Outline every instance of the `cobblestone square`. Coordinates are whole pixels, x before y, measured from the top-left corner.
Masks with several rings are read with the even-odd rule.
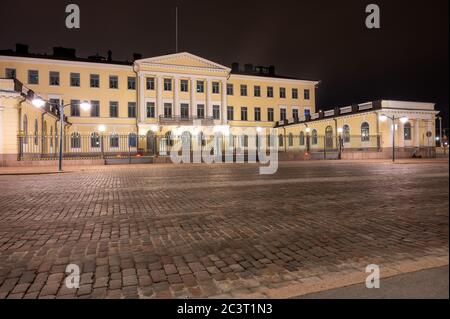
[[[387,162],[289,162],[281,163],[276,175],[259,175],[259,165],[138,165],[89,167],[60,174],[20,175],[0,176],[0,298],[239,298],[282,298],[319,290],[320,286],[339,286],[364,281],[366,264],[379,264],[382,276],[424,268],[448,261],[448,234],[449,180],[448,163],[433,163],[425,162],[394,164]],[[67,264],[79,265],[81,272],[80,289],[70,289],[65,286]]]

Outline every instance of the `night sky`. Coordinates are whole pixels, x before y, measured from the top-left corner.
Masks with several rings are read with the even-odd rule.
[[[105,56],[108,49],[112,50],[114,60],[131,60],[133,52],[141,53],[145,58],[175,52],[175,5],[179,5],[179,51],[186,51],[228,66],[233,62],[267,65],[274,64],[278,74],[323,81],[318,90],[317,106],[324,109],[383,98],[392,99],[435,102],[440,110],[444,111],[448,128],[449,13],[448,0],[412,1],[395,0],[291,1],[281,0],[266,2],[260,0],[222,1],[207,0],[121,1],[92,0],[50,1],[0,0],[0,49],[14,48],[16,42],[28,44],[32,53],[51,53],[54,46],[76,47],[78,56],[83,57],[97,53]],[[65,6],[71,3],[79,4],[81,11],[81,29],[65,29]],[[371,3],[379,4],[381,11],[381,29],[365,29],[365,6]]]

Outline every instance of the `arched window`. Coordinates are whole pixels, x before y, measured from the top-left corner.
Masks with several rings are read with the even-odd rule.
[[[128,141],[129,147],[133,148],[137,147],[137,135],[134,133],[130,133],[128,137]]]
[[[23,141],[24,144],[28,144],[28,119],[26,115],[24,115],[23,120],[23,132],[24,136]]]
[[[325,142],[326,148],[333,148],[333,128],[331,126],[327,126],[325,130]]]
[[[38,145],[39,140],[38,133],[38,121],[39,120],[35,119],[34,130],[34,144],[37,145]]]
[[[299,138],[299,142],[300,146],[304,146],[305,144],[305,136],[303,131],[301,131],[300,134]]]
[[[113,148],[118,148],[119,146],[119,138],[118,134],[112,134],[110,137],[110,147]]]
[[[53,147],[53,126],[51,126],[50,129],[50,138],[49,136],[50,143],[50,147]]]
[[[408,122],[404,124],[404,140],[410,141],[411,139],[411,124]]]
[[[350,129],[349,125],[344,125],[343,128],[343,142],[346,143],[350,143]]]
[[[77,149],[81,148],[81,138],[79,133],[75,132],[71,134],[71,142],[70,144],[72,149]]]
[[[206,142],[203,132],[199,132],[198,135],[198,145],[203,146],[207,145],[206,144]]]
[[[293,142],[294,138],[292,133],[289,133],[288,140],[288,144],[291,148],[293,146]]]
[[[313,129],[312,132],[311,144],[313,145],[317,145],[318,141],[317,130],[315,129]]]
[[[100,137],[98,133],[96,132],[95,132],[91,134],[90,141],[91,148],[99,148],[100,146]]]
[[[363,122],[361,125],[361,141],[364,142],[370,141],[370,131],[369,124],[367,122]]]
[[[282,134],[281,133],[278,137],[279,142],[278,140],[279,147],[283,147],[284,145],[284,139]]]

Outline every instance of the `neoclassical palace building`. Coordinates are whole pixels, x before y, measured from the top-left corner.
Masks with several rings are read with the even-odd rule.
[[[339,153],[340,158],[371,157],[389,157],[393,144],[400,156],[433,156],[435,115],[434,104],[409,102],[379,101],[337,108],[323,112],[315,108],[315,90],[320,82],[277,75],[273,66],[266,67],[247,64],[242,68],[236,62],[230,68],[186,52],[143,59],[135,53],[132,63],[114,61],[110,51],[106,58],[97,55],[86,58],[78,58],[73,49],[55,47],[52,55],[31,54],[26,45],[17,45],[15,50],[0,50],[0,165],[11,165],[32,160],[53,160],[58,152],[62,123],[64,157],[81,159],[131,156],[160,158],[166,156],[175,139],[188,136],[193,145],[202,146],[208,137],[204,132],[220,132],[224,137],[223,146],[251,148],[253,135],[275,132],[277,146],[282,157],[295,159],[333,156]],[[37,99],[45,101],[41,106],[32,102]],[[64,117],[60,116],[60,105],[64,105]]]

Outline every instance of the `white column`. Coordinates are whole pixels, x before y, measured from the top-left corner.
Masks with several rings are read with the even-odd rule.
[[[420,119],[415,119],[414,128],[414,133],[415,139],[414,146],[416,147],[420,147]]]
[[[179,100],[179,91],[180,81],[179,77],[175,76],[173,79],[174,83],[173,87],[174,87],[173,95],[174,113],[175,116],[180,116],[181,114],[181,112]]]
[[[211,96],[212,86],[211,81],[212,80],[208,79],[206,81],[206,116],[211,117],[212,117],[212,107]]]
[[[191,98],[191,104],[189,114],[190,118],[191,117],[195,116],[196,112],[195,113],[196,107],[196,78],[192,77],[190,79]]]
[[[400,120],[398,123],[398,135],[397,133],[398,139],[398,147],[404,147],[404,125]]]
[[[226,124],[227,118],[227,84],[226,80],[222,80],[221,97],[221,109],[222,107],[221,114],[221,122],[222,124]]]
[[[164,114],[164,108],[162,100],[163,86],[163,77],[158,75],[156,78],[157,81],[156,86],[157,84],[156,91],[156,103],[155,110],[157,110],[157,114],[156,115],[159,120],[159,116],[165,115]]]
[[[139,118],[139,122],[144,124],[145,120],[146,110],[144,94],[145,90],[145,78],[143,74],[139,74],[138,77],[139,84],[138,88],[139,88],[138,96],[139,96],[138,102]]]

